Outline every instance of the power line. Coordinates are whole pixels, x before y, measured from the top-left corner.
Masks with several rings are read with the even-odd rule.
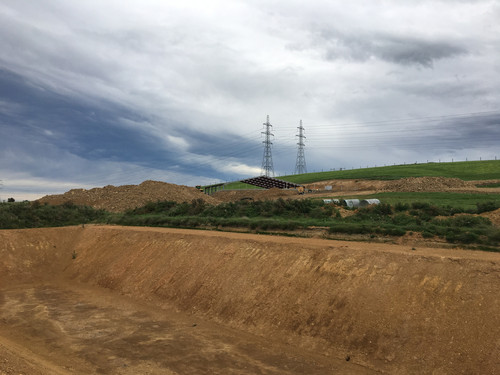
[[[382,124],[382,125],[389,124],[397,125],[404,124],[408,124],[416,122],[431,122],[447,120],[460,119],[466,119],[471,118],[491,116],[491,115],[500,114],[498,110],[493,111],[473,112],[449,115],[430,116],[411,118],[406,118],[386,120],[375,121],[359,122],[348,123],[328,124],[314,124],[307,126],[310,128],[319,128],[324,127],[329,128],[334,127],[338,129],[340,127],[345,127],[369,125],[373,125]],[[284,126],[280,125],[280,129],[290,129],[294,126]]]

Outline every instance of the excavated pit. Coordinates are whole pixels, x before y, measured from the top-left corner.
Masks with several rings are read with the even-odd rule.
[[[0,374],[19,373],[36,374],[263,374],[491,374],[500,372],[499,254],[462,250],[413,248],[400,245],[375,244],[171,229],[87,226],[61,228],[0,231]]]

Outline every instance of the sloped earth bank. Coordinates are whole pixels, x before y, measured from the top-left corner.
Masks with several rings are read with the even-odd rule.
[[[331,191],[339,192],[374,191],[405,192],[431,192],[454,191],[481,192],[491,192],[496,193],[500,192],[500,188],[480,188],[477,186],[489,183],[498,183],[498,180],[472,181],[465,181],[457,178],[435,177],[409,177],[396,180],[383,180],[341,179],[315,182],[317,183],[306,184],[306,188],[316,190],[323,190],[328,186]]]
[[[62,228],[0,231],[0,374],[376,374],[492,374],[500,372],[500,291],[500,254],[475,251],[413,248],[405,246],[169,229],[88,226]]]

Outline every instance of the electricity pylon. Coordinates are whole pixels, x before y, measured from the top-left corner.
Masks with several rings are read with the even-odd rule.
[[[304,129],[302,125],[302,120],[300,120],[299,133],[297,136],[299,137],[299,142],[296,144],[299,146],[298,149],[295,170],[295,174],[300,174],[307,173],[306,163],[305,159],[304,150],[305,144],[303,140],[307,137],[304,136]]]
[[[274,170],[271,149],[272,143],[270,138],[274,136],[271,132],[272,126],[269,121],[269,115],[267,115],[267,121],[263,124],[266,130],[261,133],[265,135],[265,140],[263,141],[264,145],[264,149],[262,165],[261,170],[262,174],[268,177],[274,177]]]

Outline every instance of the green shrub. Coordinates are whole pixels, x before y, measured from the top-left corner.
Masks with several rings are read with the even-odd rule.
[[[392,215],[392,208],[390,204],[384,203],[382,203],[378,205],[373,205],[373,212],[381,216],[387,216]]]
[[[420,210],[424,209],[428,209],[430,206],[430,204],[426,202],[413,202],[411,205],[412,208],[417,210],[420,209]]]
[[[410,207],[408,203],[397,202],[395,205],[395,210],[396,212],[400,212],[407,211]]]
[[[412,216],[400,213],[401,214],[397,214],[392,217],[392,223],[396,225],[401,225],[399,226],[415,224],[416,222],[415,218]]]
[[[477,203],[476,206],[477,206],[476,213],[480,214],[480,213],[493,211],[499,208],[500,208],[500,204],[494,201],[487,201],[489,202]]]

